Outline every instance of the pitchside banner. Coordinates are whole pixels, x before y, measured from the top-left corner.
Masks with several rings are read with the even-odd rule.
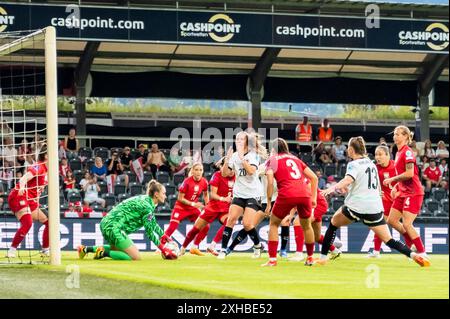
[[[61,219],[61,248],[64,250],[75,250],[77,246],[81,244],[88,245],[103,245],[103,238],[99,227],[100,219]],[[348,227],[342,227],[338,232],[338,236],[343,243],[342,249],[345,252],[356,253],[364,253],[369,251],[373,246],[373,233],[368,231],[367,227],[361,224],[354,224]],[[448,235],[448,224],[417,224],[416,227],[422,237],[427,252],[439,254],[449,254]],[[16,231],[19,227],[19,223],[13,218],[7,218],[0,221],[0,249],[4,249],[8,248]],[[40,248],[43,229],[41,224],[35,223],[34,224],[28,235],[22,244],[22,248],[36,249]],[[143,229],[135,234],[130,235],[130,237],[141,251],[155,250],[157,248],[146,238]],[[185,222],[181,222],[178,229],[172,236],[180,245],[184,240],[186,234],[192,228],[193,224]],[[201,243],[200,248],[204,250],[214,237],[216,232],[220,227],[219,223],[215,222],[211,226],[207,238]],[[258,228],[259,234],[264,243],[267,243],[269,226],[266,219]],[[251,251],[252,245],[251,240],[247,238],[242,244],[237,246],[235,251]],[[164,230],[169,226],[169,217],[158,217],[158,223]],[[289,251],[295,251],[296,247],[294,237],[293,227],[291,227],[289,247]],[[393,238],[400,239],[399,232],[393,231]],[[234,232],[241,230],[243,225],[235,225]],[[390,252],[389,248],[383,244],[382,248],[383,252]],[[319,251],[319,246],[316,246],[316,252]],[[324,233],[327,226],[323,226]]]
[[[125,8],[67,5],[23,4],[1,3],[0,8],[0,31],[30,30],[53,26],[57,29],[58,39],[84,40],[124,41],[129,42],[223,44],[245,46],[313,48],[339,48],[357,50],[390,50],[443,53],[448,54],[449,36],[448,21],[433,20],[380,18],[378,25],[372,16],[350,17],[315,15],[294,15],[270,13],[249,13],[170,10],[139,8]]]

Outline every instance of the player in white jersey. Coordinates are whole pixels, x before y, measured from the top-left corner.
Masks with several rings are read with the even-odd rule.
[[[261,210],[258,211],[254,218],[253,224],[256,228],[264,218],[269,218],[271,214],[266,214],[265,212],[267,205],[267,179],[265,174],[266,168],[266,163],[264,163],[259,166],[257,173],[261,180],[262,184],[262,188],[263,192],[261,194]],[[244,228],[239,231],[229,247],[227,252],[228,254],[234,250],[234,248],[247,238],[247,232]],[[278,194],[278,191],[276,186],[276,182],[274,182],[274,193],[272,197],[273,201],[271,206],[273,207],[274,202]],[[260,250],[255,250],[255,258],[259,257]]]
[[[236,179],[233,188],[233,200],[230,207],[227,223],[223,233],[222,244],[222,248],[218,258],[223,259],[232,251],[228,249],[228,242],[231,237],[233,228],[239,217],[243,215],[243,225],[247,235],[251,238],[254,243],[254,257],[260,257],[263,248],[254,224],[255,216],[261,208],[261,195],[263,191],[261,182],[258,173],[259,159],[267,157],[267,151],[261,144],[256,133],[239,132],[236,136],[235,142],[237,151],[233,153],[232,147],[228,150],[222,170],[223,175],[227,176],[231,169],[235,172]]]
[[[339,208],[332,218],[323,241],[320,260],[316,260],[318,264],[326,264],[328,260],[327,256],[329,249],[335,238],[337,229],[340,227],[348,225],[356,221],[361,221],[366,225],[389,247],[411,258],[422,267],[431,266],[428,259],[413,252],[403,243],[392,238],[384,218],[380,184],[377,169],[374,163],[366,157],[366,149],[364,139],[360,136],[349,139],[348,155],[354,160],[347,165],[346,176],[337,184],[323,191],[323,194],[326,196],[337,191],[348,191],[343,206]]]

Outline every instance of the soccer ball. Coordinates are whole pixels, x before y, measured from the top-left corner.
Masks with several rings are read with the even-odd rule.
[[[169,241],[163,246],[173,252],[174,256],[178,256],[180,250],[178,244],[174,241]],[[166,258],[163,253],[162,255],[163,259],[167,259]]]

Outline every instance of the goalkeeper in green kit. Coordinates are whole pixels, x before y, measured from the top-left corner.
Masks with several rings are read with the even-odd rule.
[[[111,210],[102,220],[100,226],[103,237],[110,245],[98,246],[86,246],[82,245],[77,248],[79,258],[82,259],[89,253],[95,253],[94,259],[101,259],[105,257],[109,257],[116,260],[139,260],[140,256],[139,251],[127,234],[137,232],[141,227],[145,227],[145,232],[149,239],[159,248],[164,259],[177,259],[177,254],[165,246],[167,242],[172,241],[169,237],[164,235],[164,232],[157,223],[154,214],[156,207],[159,203],[164,203],[166,198],[166,191],[164,186],[153,179],[148,184],[146,195],[141,195],[130,198],[122,202]]]

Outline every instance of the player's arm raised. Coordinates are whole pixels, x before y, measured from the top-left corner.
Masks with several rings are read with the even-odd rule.
[[[348,175],[346,175],[343,179],[333,186],[328,188],[328,189],[322,191],[323,196],[327,196],[336,191],[341,191],[346,190],[348,186],[352,184],[354,182],[354,178],[352,176]]]
[[[304,171],[304,175],[310,180],[311,188],[311,199],[312,207],[315,208],[317,204],[317,195],[318,179],[317,175],[308,167],[306,167]]]
[[[229,164],[231,158],[233,154],[233,149],[231,146],[228,150],[226,157],[225,155],[224,163],[222,167],[221,172],[222,176],[224,177],[229,175],[231,170]]]

